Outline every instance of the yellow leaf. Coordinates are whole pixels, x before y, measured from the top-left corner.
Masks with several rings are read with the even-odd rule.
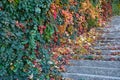
[[[87,41],[91,43],[93,42],[93,39],[89,37],[88,39],[87,37]]]
[[[56,5],[57,4],[60,4],[60,0],[55,0]]]
[[[9,68],[12,70],[14,70],[14,66],[13,65]]]

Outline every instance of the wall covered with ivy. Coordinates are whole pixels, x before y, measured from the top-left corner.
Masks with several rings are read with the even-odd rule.
[[[52,54],[51,51],[51,47],[53,47],[53,43],[55,45],[61,45],[61,41],[63,38],[66,39],[74,39],[82,34],[88,31],[92,28],[95,27],[99,27],[105,25],[103,24],[106,20],[106,18],[110,17],[112,13],[111,14],[112,10],[110,3],[104,0],[95,0],[97,1],[91,0],[1,0],[0,3],[0,79],[7,80],[8,78],[11,80],[17,79],[20,80],[26,80],[30,79],[37,80],[48,80],[53,79],[58,80],[59,72],[57,68],[54,66],[56,65],[52,59],[51,58]],[[105,8],[109,8],[109,10],[107,9]]]

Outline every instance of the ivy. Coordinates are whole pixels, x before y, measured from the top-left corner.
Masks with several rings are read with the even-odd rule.
[[[58,80],[57,76],[59,76],[59,72],[55,67],[56,64],[51,60],[52,56],[55,56],[55,54],[51,54],[52,49],[51,46],[54,46],[62,44],[63,46],[64,41],[71,41],[70,39],[76,40],[75,39],[75,38],[80,36],[83,32],[85,32],[90,29],[99,25],[99,26],[103,24],[103,22],[98,22],[104,19],[106,20],[109,14],[110,16],[111,14],[111,8],[110,4],[104,4],[104,1],[102,4],[97,0],[1,0],[0,3],[0,60],[0,79],[5,80],[9,79],[12,80],[16,79],[21,80],[49,80],[54,77],[57,80]],[[114,8],[113,11],[117,12],[119,8],[119,4],[115,5],[115,3],[120,3],[115,0],[114,4],[112,4]],[[106,10],[106,7],[110,8],[110,10]],[[104,12],[98,12],[104,9]],[[56,60],[59,62],[58,58]],[[61,59],[62,61],[62,56]]]
[[[52,65],[47,62],[51,61],[50,57],[52,55],[49,53],[50,49],[49,47],[47,48],[46,49],[44,43],[45,45],[46,40],[48,41],[48,38],[50,38],[54,32],[54,28],[50,25],[51,24],[45,23],[47,19],[50,16],[46,16],[52,2],[52,0],[4,0],[0,1],[0,47],[0,59],[1,57],[0,64],[0,79],[5,80],[9,78],[11,80],[17,79],[20,80],[25,80],[30,79],[37,80],[35,79],[45,80],[43,79],[49,80],[51,75],[55,76],[56,74],[52,72],[56,72],[57,71],[56,69],[52,70],[49,69],[52,67],[54,67],[52,63]],[[41,25],[41,21],[43,23],[48,26],[47,27],[45,30],[44,35],[41,35],[38,30],[38,26]],[[44,39],[45,36],[46,39]]]

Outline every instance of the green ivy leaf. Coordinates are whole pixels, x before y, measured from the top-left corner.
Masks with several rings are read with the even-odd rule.
[[[36,7],[35,10],[35,12],[40,14],[41,13],[41,9],[38,7]]]
[[[5,50],[5,46],[2,46],[0,50],[0,52],[4,52]]]

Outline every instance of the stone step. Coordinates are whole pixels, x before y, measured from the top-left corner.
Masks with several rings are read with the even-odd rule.
[[[94,67],[98,66],[96,67],[101,67],[114,68],[120,68],[120,61],[104,61],[98,60],[100,61],[96,60],[70,60],[70,64],[72,65],[79,66],[85,66]]]
[[[62,74],[64,78],[71,78],[71,79],[68,79],[68,80],[120,80],[120,77],[113,77],[113,76],[104,76],[104,75],[91,75],[91,74],[80,74],[80,73],[62,73]],[[67,80],[67,79],[66,80]]]
[[[113,26],[109,28],[105,28],[104,31],[105,32],[111,33],[112,32],[119,32],[120,30],[120,24],[116,24],[118,25],[113,25]]]
[[[120,42],[116,41],[106,42],[108,41],[101,41],[103,42],[96,41],[95,44],[99,46],[112,45],[120,45]]]
[[[116,34],[114,35],[118,34],[117,35],[119,34],[120,36],[120,32],[116,31],[112,31],[114,32],[104,33],[102,34],[105,35],[109,35]],[[103,30],[105,30],[104,28]],[[108,27],[108,29],[109,29],[109,28]]]
[[[98,41],[96,42],[98,43],[120,43],[120,40],[100,40]]]
[[[120,31],[120,30],[115,31],[117,30],[112,31],[106,30],[107,31],[102,31],[102,32],[107,34],[108,33],[119,33]]]
[[[81,56],[77,55],[75,56],[80,57],[81,60],[70,60],[70,64],[68,65],[66,65],[66,71],[67,71],[66,73],[62,73],[63,77],[66,78],[73,78],[73,80],[120,80],[120,60],[119,62],[120,56],[120,16],[116,16],[118,17],[114,17],[110,23],[109,22],[108,27],[103,28],[99,28],[97,29],[100,34],[101,37],[100,37],[98,41],[94,42],[96,43],[92,45],[95,47],[90,47],[90,49],[91,49],[89,54]],[[110,24],[110,28],[109,26]]]
[[[120,50],[94,50],[94,54],[98,54],[105,55],[120,55]]]
[[[120,31],[119,33],[115,32],[113,33],[104,33],[102,36],[102,38],[106,38],[111,39],[109,38],[116,39],[120,39]]]
[[[102,39],[115,40],[119,40],[120,38],[119,34],[110,35],[106,34],[105,34],[101,36]]]
[[[120,50],[120,45],[108,45],[104,46],[93,46],[91,47],[95,50]]]
[[[115,38],[113,37],[105,37],[101,36],[100,38],[99,36],[99,40],[120,40],[120,37]],[[106,34],[108,34],[107,32]]]
[[[79,59],[82,60],[84,59],[85,60],[98,60],[111,61],[120,61],[120,56],[116,55],[115,56],[113,55],[97,55],[91,54],[89,55],[83,55],[81,56],[80,54]]]
[[[83,66],[66,66],[66,72],[69,73],[74,73],[87,74],[96,75],[100,75],[109,76],[120,77],[120,68],[111,68],[103,67],[99,67],[95,66],[97,67]]]
[[[109,43],[111,42],[105,43],[98,43],[96,41],[93,47],[94,49],[94,47],[98,47],[111,46],[117,46],[118,45],[119,47],[120,43],[120,42],[115,42]]]
[[[100,40],[98,43],[98,41],[94,43],[95,48],[97,46],[117,46],[118,45],[119,46],[120,45],[120,41],[113,41],[109,42],[105,41],[100,42]]]

